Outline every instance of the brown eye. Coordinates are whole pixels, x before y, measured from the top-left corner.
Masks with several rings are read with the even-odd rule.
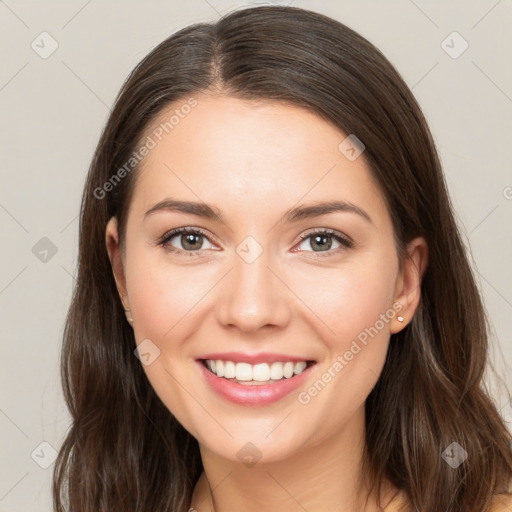
[[[179,253],[187,253],[190,255],[195,252],[199,252],[203,250],[212,248],[213,246],[206,235],[201,231],[197,229],[185,228],[179,228],[166,233],[158,243],[171,251]],[[205,241],[211,245],[204,247]]]
[[[320,253],[324,252],[329,254],[334,253],[338,253],[340,248],[349,248],[353,246],[353,242],[347,237],[340,233],[328,230],[311,232],[301,237],[301,242],[298,246],[309,246],[312,250],[304,249],[305,248],[299,249],[308,252]]]
[[[199,234],[191,233],[185,234],[180,234],[179,241],[185,250],[197,250],[201,248],[203,240],[203,235]]]

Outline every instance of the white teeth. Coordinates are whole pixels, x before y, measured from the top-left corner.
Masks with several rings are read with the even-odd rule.
[[[252,380],[263,382],[264,381],[268,381],[270,378],[270,368],[268,364],[266,363],[262,363],[260,364],[254,365],[252,368]]]
[[[299,374],[303,372],[307,366],[307,363],[304,361],[299,362],[295,363],[294,372],[295,374]]]
[[[235,365],[232,361],[226,361],[224,364],[224,377],[229,379],[230,378],[235,378],[236,374],[236,370]]]
[[[252,377],[252,365],[251,365],[247,363],[238,363],[235,365],[236,371],[236,379],[240,381],[249,381],[253,380]]]
[[[227,379],[235,379],[242,382],[267,382],[270,380],[275,381],[301,374],[307,367],[307,361],[293,362],[275,362],[270,364],[266,363],[261,363],[254,365],[243,362],[236,363],[232,361],[214,360],[206,360],[206,364],[209,369],[219,377],[223,377]]]
[[[219,378],[224,376],[224,365],[223,361],[219,360],[216,360],[215,363],[215,372]]]
[[[273,362],[270,368],[270,378],[274,380],[279,380],[283,378],[283,363],[277,362]]]
[[[283,373],[285,378],[290,378],[293,376],[294,372],[294,363],[292,362],[287,362],[284,364]]]

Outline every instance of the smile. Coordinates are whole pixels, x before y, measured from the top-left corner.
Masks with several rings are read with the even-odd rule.
[[[291,362],[293,361],[281,362],[277,361],[270,364],[266,363],[252,364],[244,362],[238,362],[208,359],[204,361],[205,366],[213,373],[219,377],[235,382],[248,385],[255,385],[270,384],[284,379],[288,379],[300,374],[308,367],[308,361]]]
[[[289,395],[305,382],[316,363],[315,361],[288,357],[275,354],[265,357],[261,355],[257,356],[246,356],[232,355],[233,359],[246,359],[235,361],[227,358],[229,354],[224,354],[224,358],[219,357],[220,353],[195,360],[197,365],[208,387],[219,397],[235,404],[249,406],[263,406],[280,400]]]

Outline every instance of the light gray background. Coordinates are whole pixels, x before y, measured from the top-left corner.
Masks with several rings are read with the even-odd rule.
[[[0,261],[1,368],[0,375],[0,512],[51,511],[52,446],[58,450],[69,422],[59,383],[58,360],[63,326],[72,291],[77,254],[78,212],[85,174],[109,109],[125,77],[146,53],[173,32],[193,22],[215,20],[230,9],[251,4],[221,0],[157,1],[152,2],[75,0],[65,2],[0,0],[1,40],[0,94],[2,155],[0,201],[1,242]],[[360,32],[384,52],[409,84],[424,110],[438,146],[458,218],[472,252],[477,275],[495,333],[494,356],[497,369],[511,388],[512,274],[512,153],[512,73],[510,63],[512,43],[512,2],[508,0],[455,1],[397,0],[383,2],[375,0],[312,1],[266,2],[295,5],[330,15]],[[495,389],[494,396],[505,417],[512,419],[510,404]],[[47,59],[39,55],[51,49],[51,38],[39,35],[46,30],[59,46]],[[56,254],[43,252],[46,236],[57,248]],[[464,47],[465,40],[470,46],[455,59]],[[464,40],[451,34],[456,30]]]

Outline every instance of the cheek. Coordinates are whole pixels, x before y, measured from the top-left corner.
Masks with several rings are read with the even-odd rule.
[[[130,303],[135,320],[135,330],[137,337],[142,336],[156,340],[160,343],[170,339],[176,339],[179,332],[179,339],[186,338],[188,333],[197,327],[197,318],[194,322],[194,315],[200,308],[200,303],[214,283],[211,269],[205,266],[184,265],[180,266],[167,263],[164,258],[153,249],[148,253],[134,251],[131,265],[127,264],[127,286],[130,299]]]
[[[389,318],[382,325],[381,316],[387,313],[389,317],[393,314],[392,304],[396,275],[396,267],[393,256],[378,258],[372,255],[365,257],[358,257],[356,261],[348,261],[337,268],[317,268],[310,271],[300,273],[300,279],[291,275],[288,278],[295,283],[294,290],[310,311],[308,322],[316,325],[318,331],[333,350],[340,352],[362,333],[376,325],[384,338],[389,336]]]
[[[316,331],[324,333],[323,340],[327,349],[327,356],[319,369],[316,380],[311,387],[300,390],[299,401],[313,418],[319,415],[328,419],[324,425],[326,433],[338,429],[339,421],[344,422],[363,404],[377,381],[385,361],[390,335],[390,322],[397,312],[393,309],[394,289],[398,265],[393,252],[385,256],[358,257],[357,262],[335,270],[327,269],[303,280],[300,293],[307,298],[307,304],[315,314]]]
[[[195,402],[190,400],[190,396],[201,397],[201,390],[195,388],[195,382],[189,378],[195,373],[194,362],[190,357],[193,347],[189,347],[189,340],[198,330],[198,319],[197,315],[201,308],[201,300],[212,285],[209,279],[207,265],[201,270],[197,267],[166,264],[161,257],[134,249],[132,253],[132,261],[127,263],[127,285],[134,321],[134,331],[137,345],[148,339],[159,349],[158,356],[148,365],[143,368],[153,389],[168,409],[192,435],[198,436],[197,425],[191,418],[200,417],[204,411]]]

